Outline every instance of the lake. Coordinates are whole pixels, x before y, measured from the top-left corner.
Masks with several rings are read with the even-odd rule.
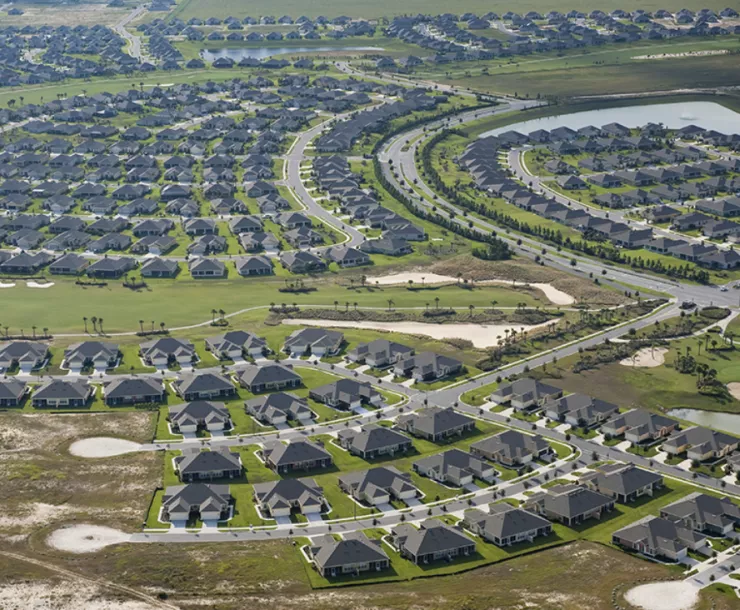
[[[217,59],[223,57],[227,57],[232,59],[237,62],[245,58],[263,59],[278,55],[287,54],[298,55],[342,51],[349,51],[356,52],[361,51],[374,52],[383,51],[384,49],[377,47],[347,46],[323,46],[297,47],[255,47],[251,48],[241,47],[229,47],[217,49],[206,49],[201,51],[201,56],[205,61],[212,62]]]
[[[576,129],[591,125],[598,127],[615,121],[631,128],[642,126],[648,123],[663,123],[667,128],[677,129],[692,124],[708,129],[713,129],[726,134],[740,133],[740,114],[714,102],[677,102],[664,104],[640,105],[610,108],[558,115],[525,121],[483,133],[480,137],[497,134],[512,130],[526,134],[538,129],[551,130],[558,127],[565,127]]]
[[[724,431],[731,434],[740,435],[740,415],[730,413],[714,412],[692,409],[679,408],[668,410],[665,415],[689,421],[698,425]]]

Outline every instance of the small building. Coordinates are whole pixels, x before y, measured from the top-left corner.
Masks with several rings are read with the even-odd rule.
[[[212,480],[227,478],[239,478],[242,473],[242,465],[240,455],[235,452],[230,452],[227,447],[202,452],[199,448],[187,448],[183,450],[183,455],[175,457],[173,462],[175,470],[182,482],[189,482],[205,479]]]
[[[319,357],[336,355],[341,349],[344,339],[344,334],[338,331],[328,330],[321,328],[305,328],[292,332],[286,339],[282,350],[294,357],[298,357],[309,354]]]
[[[364,426],[359,432],[350,428],[339,431],[337,439],[341,447],[364,459],[373,459],[384,456],[392,456],[406,453],[414,447],[410,438],[389,428],[372,424]]]
[[[176,433],[196,433],[200,430],[206,430],[210,432],[222,431],[231,427],[231,422],[228,410],[223,403],[200,400],[193,401],[169,407],[168,418],[172,431]]]
[[[302,385],[302,378],[290,368],[279,364],[266,364],[264,365],[248,365],[239,376],[239,382],[241,386],[247,389],[254,394],[275,391],[279,391],[296,388]]]
[[[349,361],[367,365],[374,368],[384,368],[393,365],[400,360],[406,359],[414,355],[414,349],[401,344],[383,339],[377,339],[368,343],[360,344],[355,348],[346,353]]]
[[[254,499],[262,514],[271,518],[288,517],[294,513],[305,515],[322,513],[326,508],[326,503],[322,489],[313,478],[297,478],[295,479],[284,479],[272,482],[256,483],[253,487]]]
[[[423,458],[414,462],[412,466],[415,472],[443,484],[462,487],[472,484],[475,478],[491,484],[494,480],[496,472],[492,465],[473,455],[459,449],[452,449],[442,453]]]
[[[209,400],[217,398],[236,396],[236,389],[229,379],[217,373],[201,372],[203,373],[185,374],[179,379],[172,383],[173,388],[177,394],[187,401],[204,400]]]
[[[418,529],[409,523],[404,523],[393,528],[390,539],[401,555],[416,564],[427,564],[441,560],[450,561],[457,557],[466,557],[476,553],[476,542],[463,533],[459,528],[450,526],[440,520],[429,519],[422,522]]]
[[[589,488],[611,497],[622,504],[632,502],[643,496],[648,496],[652,497],[655,491],[663,487],[663,477],[656,473],[642,469],[631,464],[604,464],[579,478],[579,482]]]
[[[706,537],[701,534],[667,519],[650,515],[612,533],[612,543],[628,550],[642,554],[648,557],[671,561],[680,561],[686,558],[688,550],[697,551],[706,547]]]
[[[416,412],[399,416],[396,423],[396,427],[414,436],[435,442],[439,442],[453,436],[460,436],[472,432],[475,428],[475,420],[455,411],[452,407],[443,408],[439,407],[430,407]]]
[[[279,474],[283,474],[296,471],[304,471],[328,468],[332,465],[333,459],[330,453],[320,444],[306,440],[297,440],[286,444],[279,441],[272,441],[265,443],[261,452],[266,465]]]
[[[393,500],[407,501],[415,498],[420,494],[419,490],[415,487],[409,474],[403,473],[393,466],[382,466],[366,470],[347,473],[339,477],[338,482],[340,489],[349,495],[355,500],[370,506],[386,505]]]
[[[499,463],[507,467],[519,467],[527,464],[536,459],[549,460],[554,453],[552,448],[542,436],[525,434],[516,430],[507,430],[472,444],[469,449],[473,454]]]
[[[526,500],[524,508],[533,510],[538,513],[553,521],[557,521],[569,526],[578,525],[589,519],[600,519],[607,512],[613,510],[615,503],[614,499],[580,485],[570,484],[554,486],[542,492],[537,493]]]
[[[682,499],[661,508],[660,517],[667,519],[686,528],[713,536],[725,536],[733,532],[734,528],[740,525],[740,507],[728,498],[719,498],[701,493],[695,491]]]
[[[464,513],[463,526],[483,539],[500,547],[505,547],[520,543],[532,543],[536,538],[552,534],[552,525],[548,520],[532,512],[511,505],[505,502],[490,505],[490,515],[478,509],[469,510]]]
[[[490,396],[491,401],[500,404],[509,404],[516,410],[535,410],[541,408],[548,400],[560,398],[563,393],[562,389],[541,382],[530,378],[523,378],[499,386]]]
[[[162,502],[161,520],[177,524],[185,524],[193,520],[210,521],[220,521],[227,520],[230,516],[232,501],[228,485],[217,485],[198,483],[190,483],[183,485],[169,486],[165,489]]]
[[[289,393],[277,392],[249,400],[245,404],[246,412],[262,423],[275,426],[283,425],[288,421],[298,421],[300,425],[309,425],[316,416],[309,406],[306,400]]]
[[[307,551],[319,574],[326,578],[333,578],[345,575],[356,575],[366,572],[379,572],[390,567],[390,560],[382,549],[380,540],[370,540],[361,532],[352,532],[345,535],[343,539],[337,540],[329,534],[313,540]]]
[[[379,405],[383,399],[382,395],[368,382],[361,382],[351,379],[343,378],[334,382],[309,390],[310,398],[333,408],[347,410],[359,409],[364,404],[369,404],[375,406]]]
[[[32,395],[32,404],[34,408],[64,408],[85,407],[94,394],[95,390],[86,380],[80,380],[70,381],[59,379],[54,379],[43,383],[37,388]]]

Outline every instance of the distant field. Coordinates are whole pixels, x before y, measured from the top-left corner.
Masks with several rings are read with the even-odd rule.
[[[430,67],[416,72],[419,77],[476,89],[493,93],[566,96],[624,93],[706,87],[728,86],[740,84],[737,54],[687,58],[634,60],[636,56],[709,50],[725,50],[733,52],[740,50],[740,37],[728,37],[652,43],[642,41],[633,45],[612,45],[605,48],[569,52],[565,54],[538,54],[505,61],[463,62],[437,67]]]
[[[13,6],[24,10],[24,15],[13,16],[7,15],[4,10],[0,15],[0,25],[15,25],[19,26],[32,25],[50,25],[54,26],[67,25],[71,26],[82,25],[93,26],[97,24],[106,25],[114,25],[131,10],[130,6],[123,8],[109,8],[106,2],[101,1],[82,4],[61,6],[49,3],[13,3]],[[0,6],[6,3],[0,1]]]
[[[368,18],[420,13],[437,14],[448,12],[462,13],[468,11],[483,13],[492,10],[501,13],[512,10],[522,13],[532,10],[543,12],[551,10],[580,10],[586,12],[596,9],[613,10],[616,6],[612,0],[571,0],[567,1],[547,0],[527,0],[508,5],[500,3],[493,4],[483,0],[459,0],[453,3],[442,0],[407,0],[401,3],[387,0],[378,0],[371,2],[360,0],[256,0],[246,3],[241,0],[222,0],[216,3],[209,0],[181,0],[173,13],[181,18],[239,15],[277,15],[287,14],[295,18],[301,15],[312,17],[320,15],[333,16],[343,15]],[[659,0],[626,0],[618,4],[620,8],[627,10],[635,9],[656,10],[660,8],[679,10],[684,7],[695,10],[706,7],[721,11],[727,3],[708,2],[704,0],[673,0],[666,2]]]

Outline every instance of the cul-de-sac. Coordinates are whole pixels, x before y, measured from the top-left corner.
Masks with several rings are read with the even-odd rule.
[[[518,3],[358,0],[10,0],[0,4],[0,610],[740,610],[740,6],[703,0],[533,1]]]

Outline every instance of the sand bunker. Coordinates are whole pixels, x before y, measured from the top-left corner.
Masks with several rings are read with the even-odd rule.
[[[463,339],[470,340],[475,347],[480,348],[492,347],[497,345],[499,337],[504,338],[506,330],[516,330],[518,334],[522,328],[527,331],[547,326],[551,321],[538,325],[531,326],[521,325],[497,325],[452,323],[454,324],[430,324],[419,322],[388,322],[366,321],[337,321],[318,319],[284,319],[281,323],[292,325],[371,329],[426,336],[439,340],[452,339]]]
[[[651,368],[663,365],[665,361],[665,355],[669,350],[665,348],[642,348],[635,354],[633,358],[626,358],[620,361],[620,364],[627,366],[631,366],[643,368]]]
[[[27,281],[26,283],[28,288],[49,288],[55,285],[54,282],[40,283],[33,281]]]
[[[680,53],[668,53],[649,55],[651,54],[636,56],[634,56],[630,59],[639,60],[651,60],[672,59],[689,58],[722,55],[728,54],[730,50],[706,50],[702,51],[691,51]]]
[[[78,457],[91,458],[104,458],[139,451],[140,445],[131,441],[107,437],[94,437],[77,441],[72,444],[69,449],[70,453]]]
[[[15,287],[16,284],[11,282],[9,283],[0,282],[0,289],[5,288],[11,288]]]
[[[79,524],[54,531],[46,540],[48,545],[58,550],[77,554],[94,552],[111,545],[123,543],[130,541],[131,535],[116,529],[102,526],[83,524]]]
[[[735,399],[740,400],[740,382],[731,382],[727,384],[727,388],[729,392]]]
[[[410,281],[416,284],[431,284],[456,283],[459,278],[432,273],[408,272],[384,276],[367,278],[367,284],[390,285],[406,284]],[[527,285],[541,290],[552,303],[558,305],[571,305],[575,303],[574,297],[558,289],[547,283],[518,283],[508,280],[485,280],[476,282],[479,285],[483,284],[488,285],[494,284],[505,285],[517,285],[522,286]]]
[[[692,610],[696,605],[699,598],[699,589],[681,580],[676,582],[664,582],[641,585],[633,588],[626,592],[625,598],[630,604],[645,610]]]

